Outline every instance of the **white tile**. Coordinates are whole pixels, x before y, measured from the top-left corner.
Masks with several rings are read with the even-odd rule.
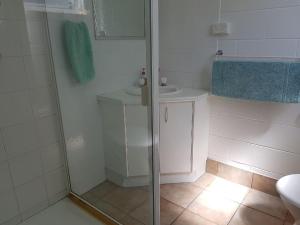
[[[22,222],[22,218],[21,215],[18,215],[10,219],[4,223],[0,224],[3,225],[17,225],[21,223]]]
[[[67,198],[63,200],[52,206],[51,206],[42,212],[34,216],[28,220],[20,224],[21,225],[61,225],[61,224],[68,225],[70,224],[75,225],[103,225],[103,223],[94,218],[90,215],[80,208],[78,207],[68,199]]]
[[[53,144],[44,148],[42,154],[44,169],[45,173],[46,172],[52,171],[61,167],[64,165],[64,160],[62,152],[62,147],[60,143],[57,143]]]
[[[209,101],[211,112],[212,114],[221,115],[231,115],[233,116],[249,118],[259,120],[266,120],[266,119],[263,114],[263,108],[264,108],[266,104],[262,102],[251,101],[236,99],[223,97],[215,96],[211,96],[209,97]]]
[[[1,132],[0,133],[0,163],[6,160],[7,159],[6,152],[5,151],[3,142]]]
[[[52,87],[44,87],[42,88],[38,88],[32,89],[30,93],[31,97],[32,105],[34,113],[36,117],[43,117],[52,115],[57,112],[57,108],[56,99],[54,91]]]
[[[284,0],[286,1],[278,0],[253,0],[249,1],[245,0],[222,0],[222,11],[234,11],[249,10],[268,9],[284,7],[291,6],[295,6],[300,5],[300,1],[298,0]]]
[[[29,87],[28,77],[26,73],[25,72],[23,58],[21,57],[2,57],[0,61],[0,92],[18,91],[23,90]]]
[[[300,159],[300,155],[298,154],[291,154],[287,152],[279,151],[277,151],[273,149],[261,146],[253,146],[253,156],[252,163],[251,165],[257,168],[269,171],[274,173],[278,173],[284,175],[299,173],[300,167],[299,163]]]
[[[299,136],[300,128],[276,124],[270,124],[266,122],[249,119],[235,117],[233,116],[211,116],[211,127],[210,132],[213,134],[238,140],[241,140],[260,145],[266,146],[283,150],[296,153],[300,153],[299,147],[300,143]]]
[[[49,198],[53,197],[53,196],[66,190],[67,189],[67,185],[66,172],[64,168],[60,168],[47,174],[46,175],[46,181],[47,191]]]
[[[8,19],[12,20],[19,19],[23,19],[24,21],[24,13],[23,0],[3,0],[1,1],[0,10],[0,19]]]
[[[227,22],[231,23],[232,28],[232,32],[226,37],[223,38],[225,39],[245,39],[249,40],[254,39],[261,39],[265,37],[266,25],[267,27],[266,20],[266,14],[260,11],[244,11],[246,12],[241,12],[223,13],[222,16],[221,20]]]
[[[223,50],[223,54],[226,56],[236,56],[237,50],[237,44],[236,40],[219,40],[218,45],[218,50]]]
[[[165,51],[161,51],[160,60],[160,65],[163,70],[172,71],[184,72],[193,73],[203,73],[211,70],[212,59],[215,55],[216,51],[216,40],[204,40],[198,43],[202,51],[193,51],[185,52],[179,48]]]
[[[25,64],[26,72],[30,78],[32,86],[35,87],[47,86],[51,84],[52,80],[51,66],[49,57],[46,53],[46,55],[38,55],[26,56],[25,59]]]
[[[300,6],[297,7],[281,8],[278,9],[268,10],[267,14],[267,18],[266,37],[271,38],[300,38],[300,29],[298,23],[300,19],[300,13],[299,15]]]
[[[270,123],[274,123],[283,124],[291,126],[300,127],[300,104],[288,104],[267,102],[251,101],[220,97],[216,96],[210,96],[209,101],[212,114],[223,115],[229,115],[246,118],[264,121]]]
[[[60,128],[59,123],[57,116],[48,116],[50,117],[45,117],[38,120],[38,130],[41,142],[44,146],[46,146],[50,144],[57,143],[61,138]]]
[[[14,157],[22,154],[29,151],[37,150],[40,145],[39,142],[38,135],[36,129],[35,122],[33,121],[29,121],[31,122],[24,123],[17,125],[4,128],[3,129],[3,140],[5,144],[8,157]]]
[[[8,191],[0,193],[0,222],[1,224],[8,221],[18,215],[18,207],[17,203],[13,190],[8,190]]]
[[[16,124],[17,123],[22,123],[30,120],[33,118],[32,111],[30,103],[28,96],[28,92],[27,91],[25,92],[20,92],[5,94],[0,94],[0,127],[3,127]]]
[[[45,185],[42,179],[40,178],[39,178],[20,186],[16,188],[16,192],[19,204],[20,204],[20,209],[23,218],[29,217],[47,206],[47,197]]]
[[[272,40],[268,39],[270,40],[241,40],[237,41],[237,56],[244,57],[296,57],[297,40],[284,39]]]
[[[11,189],[12,189],[12,182],[9,169],[8,163],[2,163],[4,164],[0,164],[0,193],[2,193]]]
[[[44,49],[48,48],[48,43],[47,28],[46,21],[44,20],[38,20],[40,21],[34,20],[28,20],[27,23],[28,36],[29,42],[31,46],[37,46]]]
[[[230,150],[226,144],[226,138],[224,141],[224,138],[220,138],[217,136],[211,134],[209,137],[208,148],[209,158],[218,159],[220,159],[220,161],[229,161],[229,152]]]
[[[204,0],[200,1],[188,0],[184,1],[176,0],[165,0],[160,2],[159,8],[160,28],[160,43],[161,47],[166,48],[180,48],[186,51],[193,51],[196,49],[201,49],[198,44],[201,44],[200,39],[210,37],[210,25],[216,20],[218,11],[218,1],[214,1]]]
[[[24,155],[20,157],[15,158],[9,161],[14,184],[16,186],[23,184],[33,179],[42,175],[42,164],[41,159],[40,152],[32,152]]]
[[[0,20],[0,34],[1,32],[0,39],[0,53],[4,56],[22,56],[24,52],[23,51],[23,42],[22,38],[24,37],[22,33],[23,31],[22,27],[24,24],[24,22],[14,21],[4,20]]]
[[[45,20],[46,18],[46,14],[43,12],[36,11],[32,11],[26,10],[25,13],[26,21],[38,21]]]

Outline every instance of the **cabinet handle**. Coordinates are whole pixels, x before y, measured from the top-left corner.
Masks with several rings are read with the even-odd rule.
[[[165,121],[167,124],[168,120],[168,107],[166,105],[165,110]]]

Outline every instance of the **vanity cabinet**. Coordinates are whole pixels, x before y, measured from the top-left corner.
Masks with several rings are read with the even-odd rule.
[[[169,103],[160,103],[160,142],[159,146],[160,156],[160,168],[161,174],[192,173],[192,146],[193,124],[193,120],[194,102],[171,102]]]
[[[183,89],[182,93],[167,97],[160,97],[160,125],[159,129],[160,141],[159,149],[160,153],[160,161],[161,183],[169,183],[192,182],[199,178],[205,171],[208,148],[209,110],[207,99],[207,93],[201,90]],[[103,120],[103,133],[105,165],[106,175],[107,179],[121,186],[139,186],[148,185],[150,177],[149,160],[149,150],[151,150],[151,140],[148,128],[147,107],[140,105],[140,97],[132,96],[120,92],[118,93],[97,96],[101,107],[101,116]]]

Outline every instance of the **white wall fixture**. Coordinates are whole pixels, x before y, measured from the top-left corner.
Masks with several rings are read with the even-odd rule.
[[[205,172],[205,167],[208,151],[208,138],[209,108],[207,104],[207,92],[193,89],[183,89],[182,92],[172,95],[161,97],[160,102],[160,155],[161,183],[191,182],[194,181]],[[148,147],[152,142],[148,140],[147,119],[147,108],[141,105],[141,96],[135,96],[126,93],[126,89],[118,92],[99,95],[98,100],[102,110],[104,123],[103,127],[106,175],[109,180],[122,186],[140,186],[149,184],[148,177],[149,173],[148,162]]]
[[[211,33],[214,35],[229,35],[231,32],[231,23],[225,22],[220,22],[218,23],[212,24],[211,27]]]

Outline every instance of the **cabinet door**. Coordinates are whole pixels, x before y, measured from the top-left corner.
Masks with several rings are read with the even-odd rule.
[[[149,140],[148,127],[147,112],[147,108],[143,106],[137,105],[126,105],[125,110],[126,135],[127,167],[127,176],[145,176],[149,174],[149,168],[148,149],[151,144],[151,140]]]
[[[192,127],[193,117],[193,102],[182,102],[180,103],[166,103],[160,104],[160,165],[161,173],[164,174],[187,173],[192,172],[192,133],[193,125]]]

